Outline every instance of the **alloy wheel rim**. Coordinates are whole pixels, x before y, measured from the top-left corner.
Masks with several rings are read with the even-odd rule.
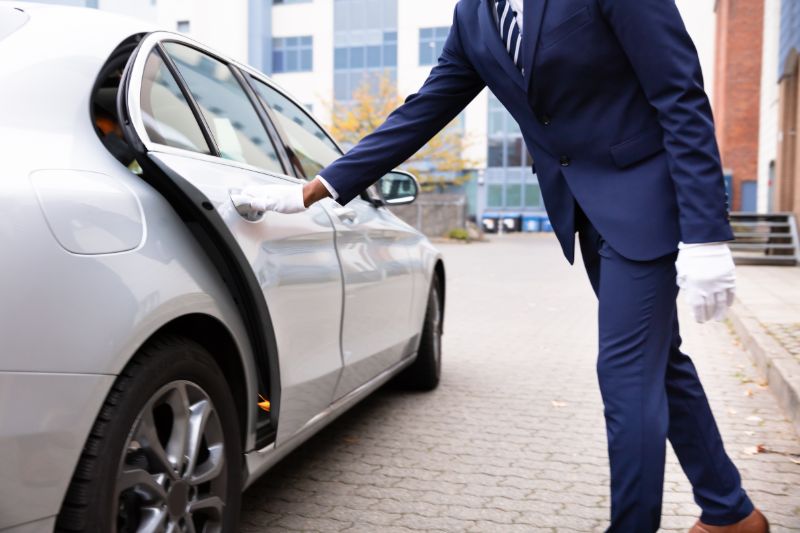
[[[180,380],[166,384],[157,391],[140,411],[126,440],[116,478],[114,498],[115,532],[120,533],[170,533],[187,532],[221,533],[227,490],[226,481],[227,465],[225,459],[224,435],[219,417],[208,394],[195,383]]]

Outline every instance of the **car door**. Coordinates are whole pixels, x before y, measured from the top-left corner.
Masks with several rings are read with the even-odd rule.
[[[330,404],[342,367],[339,339],[342,302],[342,279],[334,242],[334,230],[328,213],[320,205],[298,215],[266,213],[258,220],[246,220],[232,204],[231,195],[250,185],[267,186],[299,182],[285,173],[288,160],[275,135],[269,133],[271,125],[254,94],[236,67],[187,39],[172,34],[158,33],[147,36],[141,43],[129,68],[122,101],[133,131],[146,150],[148,158],[188,182],[207,198],[204,208],[217,210],[253,271],[269,309],[279,360],[280,405],[276,439],[278,447]]]
[[[329,198],[320,202],[331,214],[336,231],[336,243],[343,274],[345,296],[341,338],[344,368],[334,398],[341,397],[400,361],[415,350],[419,324],[413,319],[412,306],[414,292],[413,259],[419,254],[415,249],[419,241],[420,235],[388,211],[365,196],[356,198],[343,207]],[[253,80],[256,91],[270,109],[290,151],[290,159],[297,173],[310,179],[341,155],[341,150],[303,108],[278,90],[262,80]]]

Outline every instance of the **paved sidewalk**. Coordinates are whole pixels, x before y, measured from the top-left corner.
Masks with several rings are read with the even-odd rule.
[[[245,493],[242,530],[249,532],[296,531],[404,532],[422,531],[473,532],[602,531],[607,525],[609,503],[607,461],[602,405],[595,375],[596,343],[596,303],[582,268],[567,266],[552,235],[513,235],[494,238],[490,244],[441,245],[447,264],[448,296],[444,346],[444,377],[439,390],[428,394],[413,394],[386,388],[361,403],[290,456]],[[698,326],[683,313],[685,350],[694,356],[729,452],[741,471],[747,491],[772,520],[774,532],[800,531],[800,441],[746,353],[724,322]],[[665,531],[687,531],[698,514],[689,485],[670,450],[667,467],[662,525]]]
[[[739,266],[737,270],[737,300],[730,317],[736,332],[751,353],[762,375],[766,377],[770,387],[777,397],[782,408],[800,433],[800,267]]]

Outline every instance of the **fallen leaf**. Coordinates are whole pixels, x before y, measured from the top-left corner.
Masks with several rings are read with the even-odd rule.
[[[344,436],[341,440],[347,444],[355,444],[359,442],[359,438],[355,436]]]
[[[758,445],[746,448],[745,448],[744,452],[750,455],[754,455],[762,453],[764,453],[767,451],[766,447],[762,444],[758,444]]]
[[[800,465],[800,459],[790,458],[790,461],[795,464]]]
[[[753,395],[753,391],[749,388],[747,388],[744,393],[745,396],[752,397]]]
[[[748,436],[752,436],[756,433],[753,431],[747,431],[744,433]]]
[[[746,420],[752,422],[762,422],[763,420],[761,417],[754,415],[746,417]]]
[[[552,400],[551,403],[553,407],[557,408],[566,407],[568,404],[565,402],[558,401],[554,400]]]
[[[733,415],[737,414],[737,410],[736,410],[732,408],[728,408],[728,413],[732,415]]]

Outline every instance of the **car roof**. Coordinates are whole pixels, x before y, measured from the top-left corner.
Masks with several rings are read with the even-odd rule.
[[[0,6],[0,18],[11,10],[23,12],[28,20],[0,41],[0,101],[14,101],[18,103],[0,119],[0,144],[31,144],[32,140],[18,134],[22,132],[34,132],[35,138],[42,142],[49,138],[48,144],[51,148],[40,157],[40,162],[56,165],[58,161],[73,159],[76,155],[73,150],[79,143],[63,143],[64,136],[76,135],[81,130],[84,134],[95,135],[88,118],[89,98],[98,73],[117,46],[133,35],[155,32],[170,33],[147,21],[95,9],[16,1],[1,1]],[[275,88],[298,106],[303,108],[290,94],[262,72],[253,67],[214,50],[205,44],[181,35],[220,59],[234,64]]]
[[[116,47],[131,36],[158,29],[146,21],[91,9],[13,1],[0,3],[0,17],[21,11],[27,21],[0,40],[0,101],[14,104],[4,106],[0,124],[0,145],[9,156],[3,160],[4,169],[19,168],[22,176],[26,168],[68,168],[84,164],[96,158],[97,137],[88,112],[92,88],[101,69]]]
[[[158,29],[155,25],[145,20],[92,8],[12,0],[0,2],[0,17],[3,12],[22,11],[32,19],[48,19],[60,21],[64,33],[77,37],[81,36],[78,30],[86,28],[97,28],[99,24],[112,31],[121,34],[129,33],[131,35],[136,33],[153,31]],[[74,40],[82,40],[78,38]]]

